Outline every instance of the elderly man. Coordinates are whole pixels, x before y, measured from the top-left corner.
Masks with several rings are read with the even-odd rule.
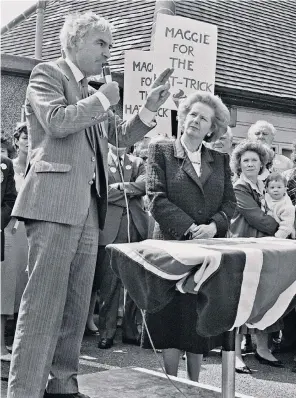
[[[255,123],[251,125],[248,131],[247,136],[248,139],[253,141],[257,140],[268,146],[272,150],[272,144],[275,138],[276,130],[274,126],[270,123],[266,121],[260,120]],[[282,172],[289,169],[293,167],[292,161],[283,155],[279,154],[275,154],[272,162],[272,166],[271,171],[275,171]],[[262,178],[266,179],[268,172],[262,173]]]
[[[170,68],[162,73],[153,85],[141,110],[128,122],[122,124],[109,108],[119,103],[119,84],[113,82],[102,85],[99,91],[89,94],[86,77],[102,73],[102,65],[110,56],[112,37],[109,22],[92,12],[67,17],[60,35],[62,49],[66,57],[56,61],[37,65],[32,72],[28,86],[25,105],[29,137],[29,161],[24,184],[17,199],[12,216],[24,219],[29,245],[29,280],[22,299],[13,350],[8,389],[8,398],[36,398],[47,397],[58,398],[87,397],[78,392],[77,378],[80,348],[86,321],[96,261],[99,232],[104,226],[107,204],[107,165],[108,141],[115,145],[117,135],[120,147],[131,145],[140,139],[155,125],[153,121],[155,113],[169,96],[167,80],[172,72]]]
[[[213,142],[211,146],[212,148],[213,149],[217,151],[222,153],[226,153],[230,155],[232,150],[233,136],[232,132],[230,127],[228,126],[226,131],[218,140]]]

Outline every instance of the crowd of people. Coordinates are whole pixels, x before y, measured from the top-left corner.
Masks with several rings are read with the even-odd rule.
[[[142,314],[113,272],[105,247],[111,243],[137,242],[149,238],[167,240],[188,240],[229,237],[255,237],[272,236],[283,239],[295,239],[296,174],[296,143],[290,159],[274,153],[271,148],[276,132],[274,126],[266,121],[257,121],[246,132],[246,138],[234,147],[228,109],[219,97],[207,92],[196,91],[181,102],[178,110],[179,138],[150,138],[144,137],[155,125],[154,119],[156,112],[169,96],[169,80],[172,70],[168,68],[156,79],[141,110],[129,121],[122,123],[110,108],[119,102],[119,90],[116,82],[103,84],[97,92],[87,86],[86,77],[101,73],[103,63],[109,58],[112,36],[109,22],[91,12],[67,18],[61,33],[61,45],[65,56],[56,62],[42,63],[35,67],[30,78],[25,106],[27,120],[16,127],[11,143],[9,135],[2,133],[1,174],[2,186],[1,211],[2,215],[1,238],[5,235],[4,254],[1,265],[1,361],[11,361],[8,397],[23,398],[87,397],[78,391],[77,378],[80,346],[84,334],[98,334],[98,349],[107,349],[113,346],[118,323],[118,313],[122,313],[122,343],[141,345],[145,348],[151,348],[146,329],[142,327]],[[165,368],[168,374],[177,376],[180,354],[186,353],[188,378],[198,382],[202,357],[212,349],[221,346],[221,335],[209,338],[198,335],[195,330],[197,315],[187,294],[176,293],[175,298],[156,314],[145,313],[146,323],[156,349],[162,350]],[[278,367],[285,365],[274,356],[272,348],[277,342],[277,350],[296,349],[296,314],[294,310],[266,330],[251,330],[242,325],[236,339],[236,372],[248,374],[253,373],[244,362],[243,351],[255,349],[255,357],[260,363]],[[12,355],[5,346],[5,324],[8,316],[15,316],[17,320]],[[94,321],[94,311],[99,314],[98,323]],[[127,150],[134,145],[134,151]]]

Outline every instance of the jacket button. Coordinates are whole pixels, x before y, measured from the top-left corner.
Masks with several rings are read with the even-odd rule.
[[[95,162],[95,157],[92,157],[91,160],[93,162]]]
[[[95,181],[91,180],[87,183],[90,185],[92,185],[94,182]]]
[[[202,214],[202,210],[199,210],[198,213],[199,214],[201,215]]]

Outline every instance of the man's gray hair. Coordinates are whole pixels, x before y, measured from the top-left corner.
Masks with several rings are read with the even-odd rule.
[[[76,13],[65,16],[65,21],[60,33],[60,39],[62,50],[66,51],[72,48],[81,41],[84,36],[92,29],[97,29],[103,32],[108,31],[112,32],[113,26],[110,22],[91,11],[83,13]]]
[[[250,126],[250,127],[247,133],[247,137],[250,138],[251,135],[258,131],[263,127],[267,128],[271,133],[273,136],[274,137],[275,137],[276,131],[275,127],[270,123],[266,121],[262,120],[259,120]]]

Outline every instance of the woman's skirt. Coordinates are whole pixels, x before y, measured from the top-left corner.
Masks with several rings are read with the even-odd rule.
[[[180,350],[198,354],[206,354],[214,348],[222,345],[222,335],[211,337],[204,337],[197,334],[196,329],[197,323],[196,300],[196,295],[184,294],[177,292],[171,302],[158,312],[152,314],[147,312],[145,317],[149,332],[151,336],[154,345],[156,349],[160,349],[175,348]],[[145,326],[143,324],[142,343],[142,348],[152,348],[149,339]]]

